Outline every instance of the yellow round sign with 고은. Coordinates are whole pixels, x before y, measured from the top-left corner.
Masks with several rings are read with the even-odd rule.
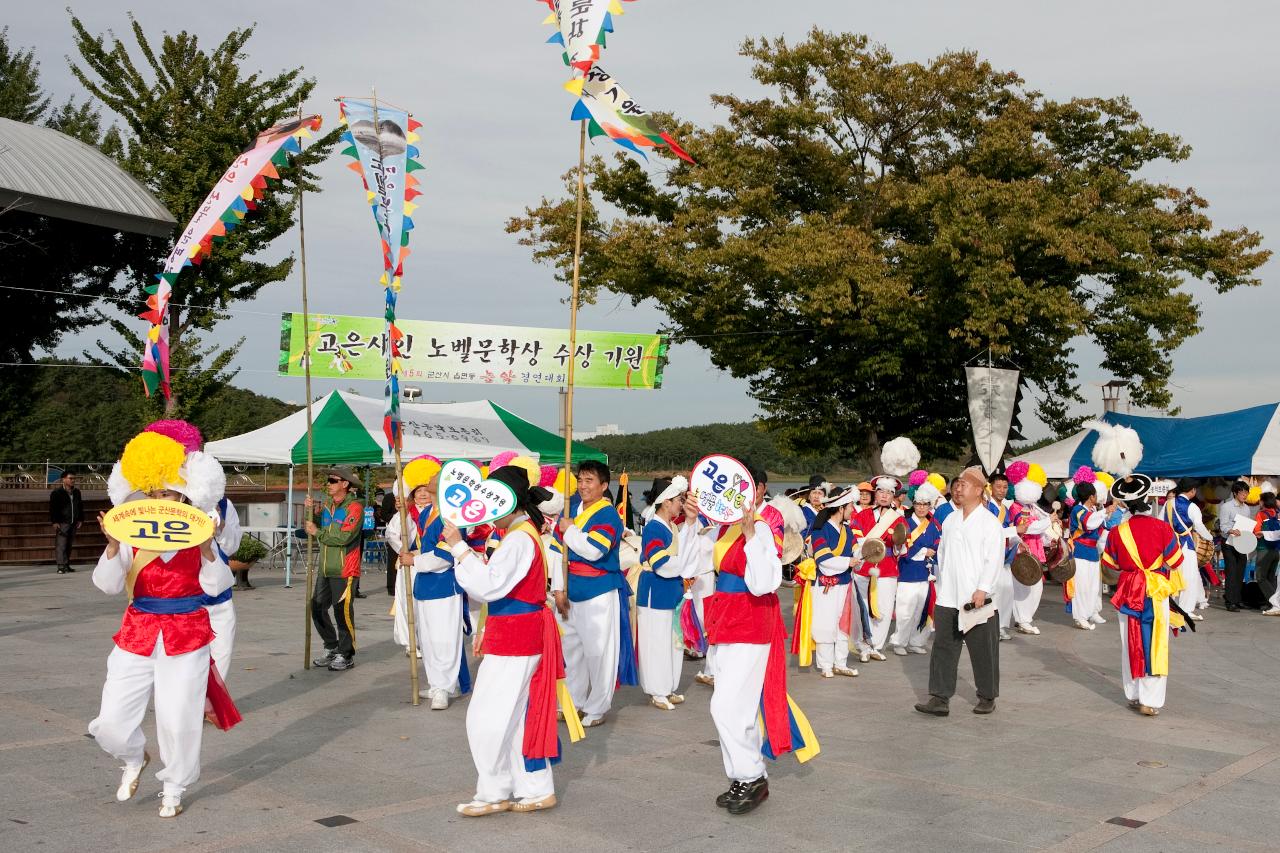
[[[120,542],[140,549],[158,552],[168,552],[202,544],[214,535],[214,522],[208,514],[188,504],[175,501],[147,499],[123,503],[106,512],[103,518],[104,531]]]

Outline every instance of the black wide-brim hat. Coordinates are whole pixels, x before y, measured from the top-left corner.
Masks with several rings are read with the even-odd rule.
[[[1135,501],[1145,498],[1151,490],[1154,481],[1149,476],[1136,473],[1115,481],[1111,488],[1111,495],[1120,501]]]

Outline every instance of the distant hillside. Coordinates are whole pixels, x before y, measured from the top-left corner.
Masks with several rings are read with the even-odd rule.
[[[144,398],[138,380],[122,378],[109,371],[95,368],[30,368],[21,369],[39,371],[31,398],[12,435],[0,435],[0,460],[11,462],[52,460],[59,462],[108,462],[117,459],[125,442],[143,428],[146,419],[138,403]],[[298,407],[244,389],[228,386],[217,392],[192,418],[210,441],[254,430],[296,411]]]
[[[830,474],[839,470],[860,470],[866,466],[861,460],[836,454],[802,457],[780,451],[772,436],[754,423],[723,423],[666,429],[632,435],[596,437],[587,443],[609,454],[611,470],[641,473],[687,471],[703,456],[713,453],[724,453],[754,464],[769,472],[796,477],[805,477],[814,473]]]

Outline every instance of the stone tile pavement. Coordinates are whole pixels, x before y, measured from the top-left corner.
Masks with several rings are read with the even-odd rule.
[[[369,598],[357,602],[359,666],[344,674],[302,669],[303,590],[267,573],[256,591],[236,594],[240,633],[229,683],[246,720],[229,734],[206,728],[203,776],[186,797],[187,812],[172,822],[156,817],[158,784],[150,767],[133,802],[116,804],[117,765],[84,734],[97,708],[105,661],[123,602],[92,589],[88,568],[60,577],[47,568],[11,567],[0,570],[0,844],[2,850],[389,851],[522,848],[529,851],[698,850],[1051,850],[1280,850],[1276,819],[1280,793],[1280,619],[1212,610],[1198,634],[1174,640],[1168,708],[1154,720],[1127,711],[1119,685],[1120,642],[1114,619],[1090,633],[1069,628],[1053,587],[1041,608],[1042,635],[1002,643],[1002,696],[991,718],[969,714],[974,692],[963,661],[961,692],[948,719],[925,718],[910,709],[926,686],[928,658],[915,656],[862,665],[860,678],[826,681],[792,670],[790,689],[822,739],[822,755],[804,767],[788,757],[770,768],[772,799],[749,817],[731,818],[711,803],[725,785],[705,687],[691,683],[694,667],[686,666],[688,701],[672,713],[650,708],[635,688],[622,691],[610,721],[568,751],[555,776],[561,806],[550,813],[463,820],[453,808],[472,794],[474,776],[464,734],[465,699],[444,713],[410,705],[406,657],[393,644],[381,574],[366,579]]]

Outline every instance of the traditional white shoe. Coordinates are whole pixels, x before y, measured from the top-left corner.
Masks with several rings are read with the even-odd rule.
[[[159,816],[162,818],[172,818],[177,816],[183,812],[183,808],[180,795],[175,795],[160,793],[161,805],[159,809]]]
[[[1204,617],[1201,613],[1192,612],[1187,614],[1190,618],[1196,621],[1204,621]]]
[[[464,816],[477,817],[511,810],[512,804],[506,800],[495,803],[491,803],[479,801],[472,801],[468,803],[457,805],[456,812]]]
[[[833,678],[834,674],[833,670],[821,670],[819,675],[823,678]]]
[[[870,659],[878,661],[882,661],[882,662],[887,660],[886,656],[878,650],[873,649],[869,653]]]
[[[714,677],[699,671],[694,678],[695,682],[710,686],[714,686]]]
[[[1272,616],[1280,616],[1280,607],[1272,607],[1263,611],[1263,615]]]
[[[835,666],[832,671],[834,674],[848,677],[856,677],[859,675],[859,671],[855,668],[844,666]]]
[[[908,646],[908,651],[913,654],[924,655],[928,654],[928,650],[924,647],[912,646]]]
[[[444,689],[431,690],[431,699],[430,710],[444,710],[448,708],[450,703],[449,692]]]
[[[1096,625],[1094,623],[1090,622],[1086,624],[1086,629],[1091,631],[1096,629]]]
[[[545,810],[553,808],[557,805],[557,800],[554,794],[550,794],[540,798],[523,798],[510,806],[510,810],[514,812],[532,812]]]
[[[1095,614],[1090,617],[1091,622],[1096,625],[1106,624],[1106,619],[1099,614]]]
[[[999,638],[1001,641],[1010,640],[1012,639],[1012,635],[1007,628],[999,628]]]
[[[1016,630],[1020,633],[1028,635],[1038,635],[1041,633],[1039,628],[1029,623],[1020,623],[1016,625]]]
[[[675,706],[665,697],[651,696],[650,701],[653,706],[662,710],[669,711],[675,711]]]
[[[861,651],[859,654],[859,659],[861,663],[868,663],[870,659],[870,653],[867,651]]]
[[[894,654],[900,656],[905,656],[908,654],[904,646],[894,646],[893,649]]]
[[[678,705],[685,702],[685,696],[682,694],[671,694],[666,697],[668,701],[674,705]]]
[[[140,780],[141,774],[150,762],[150,755],[144,751],[144,759],[142,764],[136,768],[127,766],[123,767],[121,781],[116,793],[116,801],[125,802],[132,798],[136,793]]]
[[[1093,630],[1093,624],[1084,621],[1078,620],[1074,620],[1074,625],[1077,629],[1084,630]]]
[[[581,723],[584,728],[596,727],[602,725],[606,716],[602,714],[600,715],[586,715],[582,717]]]

